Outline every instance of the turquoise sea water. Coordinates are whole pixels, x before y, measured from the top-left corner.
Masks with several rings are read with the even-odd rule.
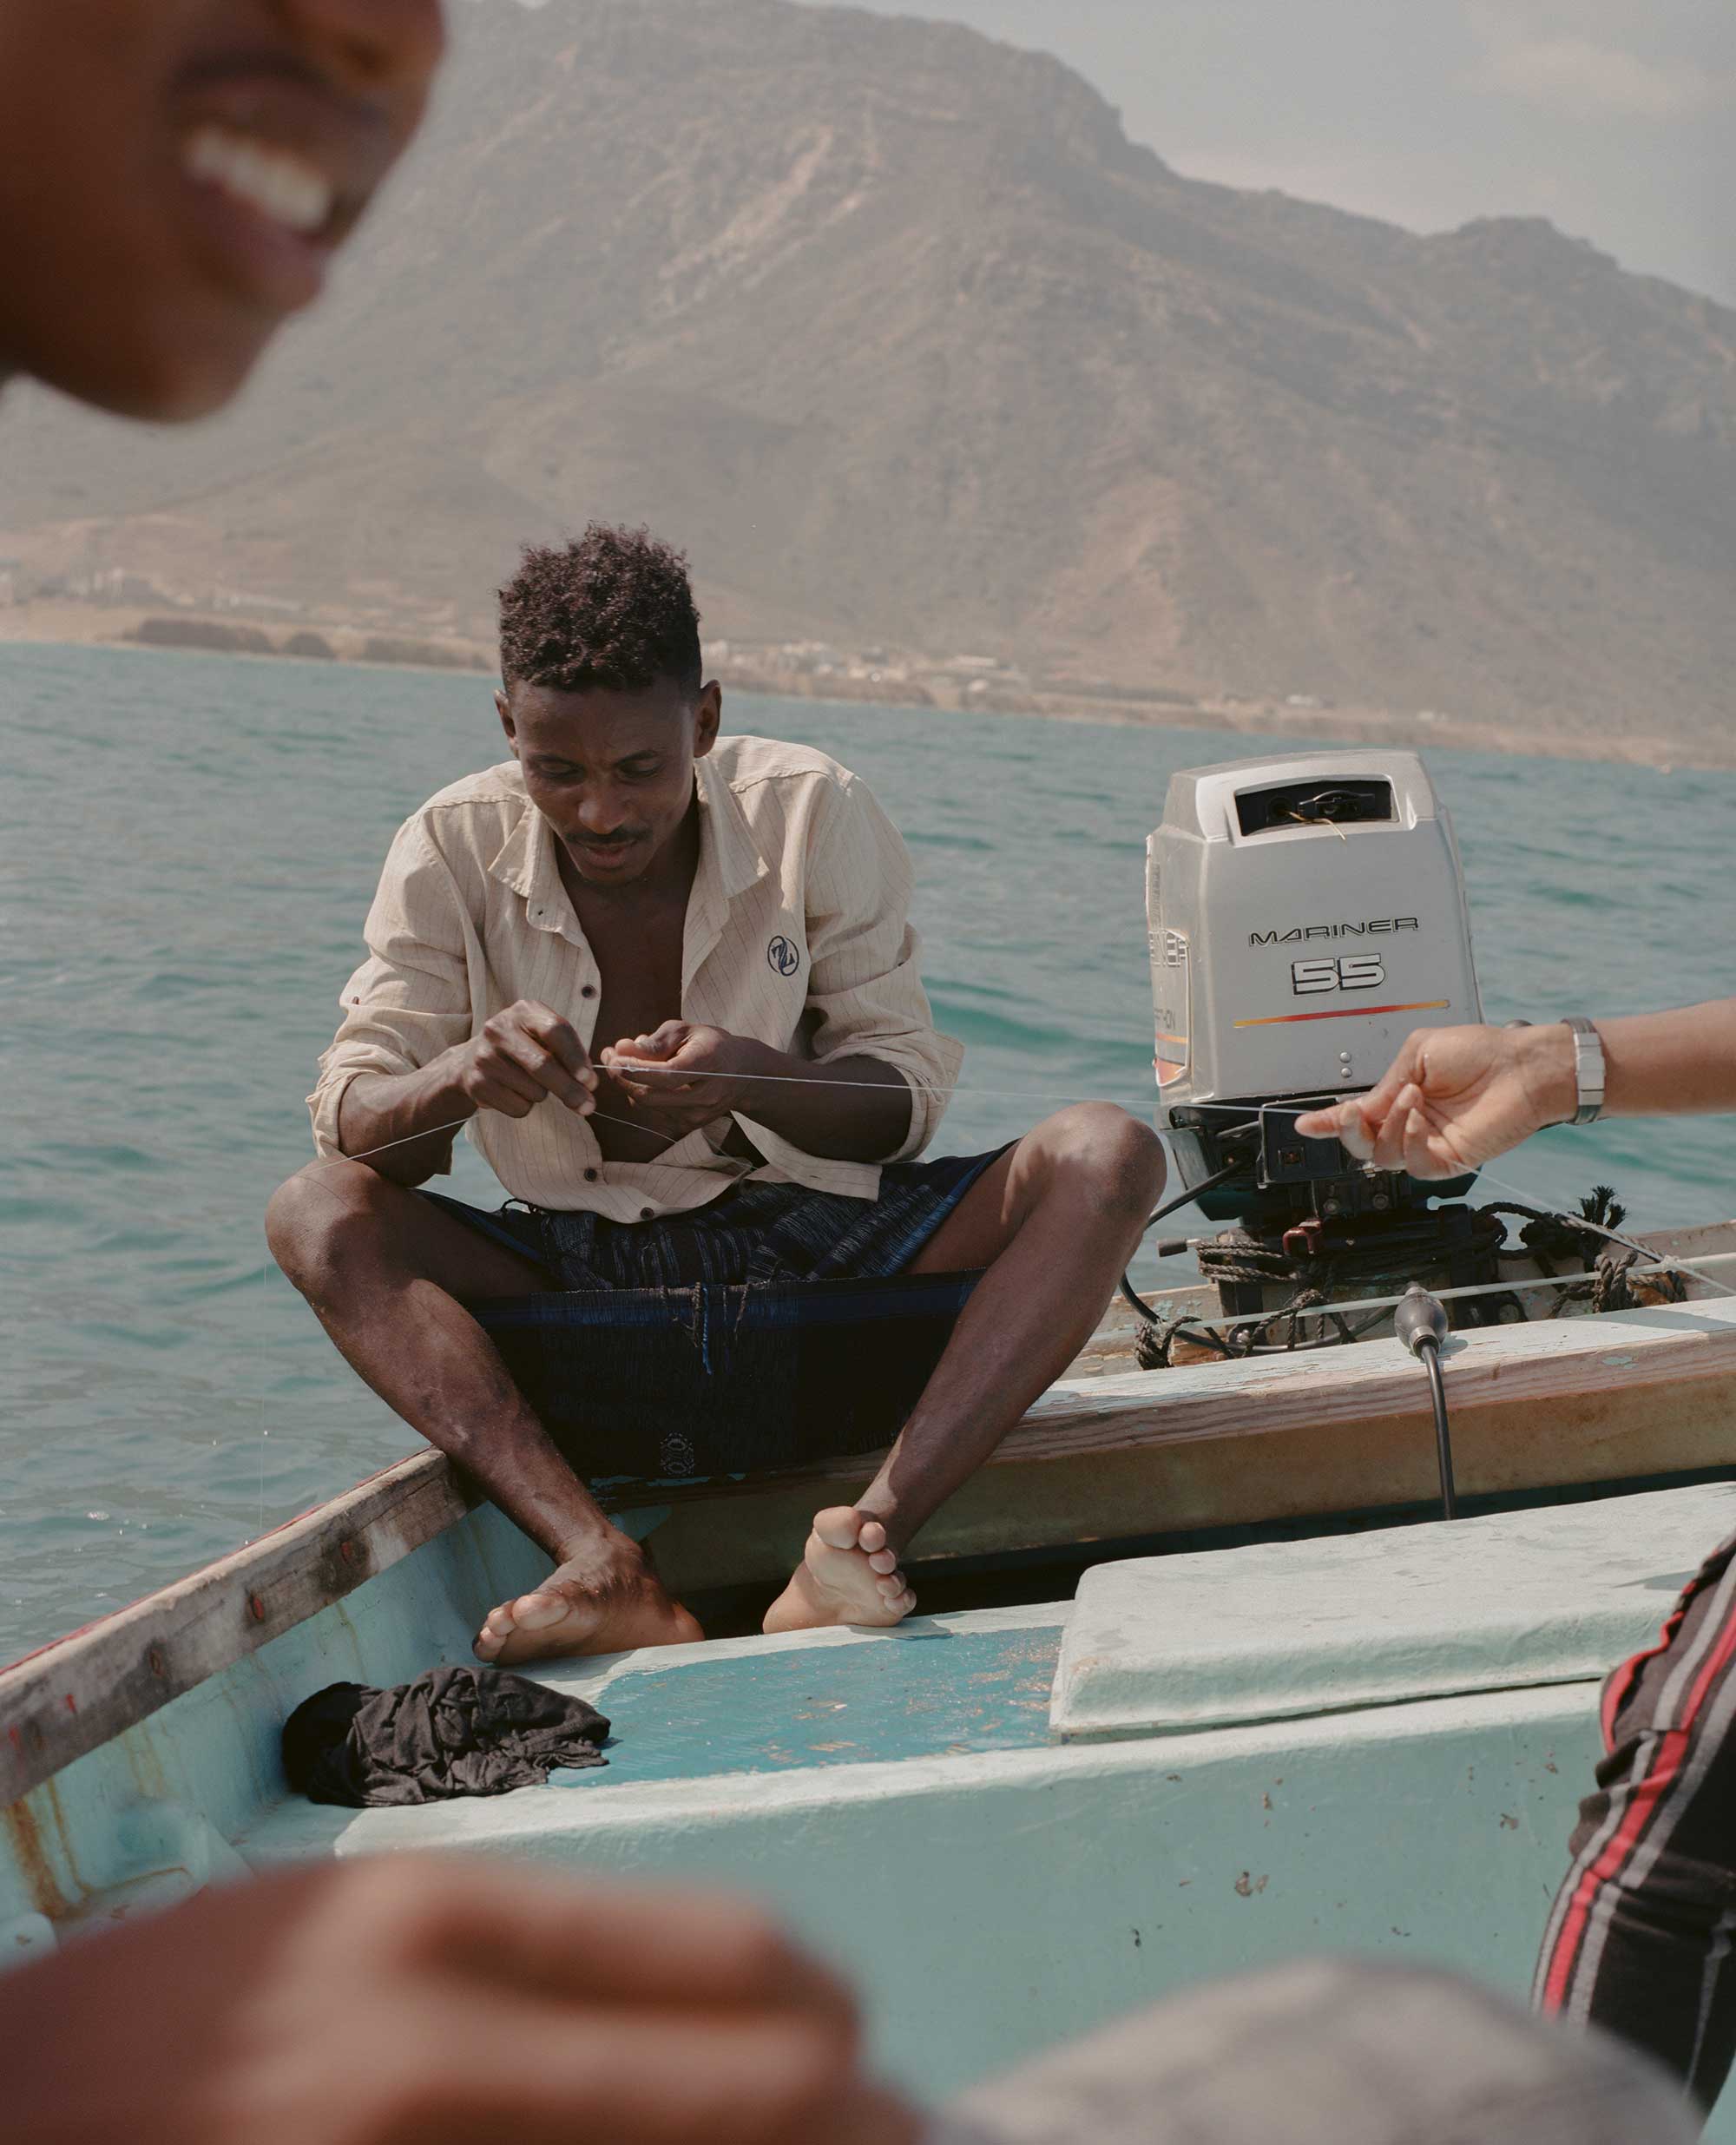
[[[309,1154],[303,1096],[332,1028],[380,860],[395,825],[429,793],[502,754],[485,680],[311,664],[0,646],[0,1660],[47,1640],[233,1547],[414,1446],[414,1438],[351,1377],[265,1254],[260,1217],[270,1189]],[[1143,846],[1174,768],[1260,752],[1261,740],[1170,730],[752,700],[733,696],[728,723],[812,741],[865,774],[904,830],[917,864],[926,972],[940,1024],[970,1046],[942,1147],[980,1150],[1069,1099],[1104,1095],[1142,1109],[1150,1092],[1150,1017],[1143,929]],[[1488,1017],[1638,1010],[1736,990],[1731,860],[1736,777],[1430,752],[1462,840]],[[1736,1124],[1634,1122],[1543,1135],[1501,1173],[1551,1202],[1571,1201],[1596,1177],[1614,1182],[1642,1228],[1736,1215]],[[485,1201],[493,1180],[466,1149],[451,1189]]]

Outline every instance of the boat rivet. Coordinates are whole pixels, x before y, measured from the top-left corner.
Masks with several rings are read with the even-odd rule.
[[[148,1653],[148,1664],[152,1673],[160,1678],[167,1675],[166,1659],[161,1648],[153,1646]]]
[[[266,1620],[266,1610],[264,1603],[259,1596],[251,1594],[248,1597],[248,1608],[253,1621],[261,1622]]]

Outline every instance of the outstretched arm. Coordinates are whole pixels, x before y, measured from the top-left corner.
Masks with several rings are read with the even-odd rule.
[[[1411,1035],[1373,1090],[1299,1118],[1298,1129],[1308,1137],[1338,1137],[1359,1159],[1425,1180],[1454,1177],[1491,1160],[1548,1125],[1572,1118],[1576,1097],[1572,1035],[1565,1024],[1513,1029],[1473,1026],[1420,1030]],[[1674,1114],[1736,1110],[1736,997],[1669,1011],[1597,1022],[1606,1063],[1605,1115]]]

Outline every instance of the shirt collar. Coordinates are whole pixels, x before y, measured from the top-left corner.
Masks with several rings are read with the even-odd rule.
[[[487,867],[490,875],[523,897],[533,911],[549,907],[552,892],[562,890],[553,845],[553,830],[527,796],[524,808],[507,838]]]
[[[709,755],[695,763],[696,790],[701,812],[700,878],[714,872],[717,888],[726,900],[733,899],[767,874],[770,866],[754,840],[738,796]]]

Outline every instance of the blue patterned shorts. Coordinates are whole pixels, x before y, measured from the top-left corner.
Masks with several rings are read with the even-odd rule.
[[[887,1278],[905,1271],[983,1172],[1004,1149],[990,1154],[882,1166],[879,1195],[871,1201],[823,1193],[788,1182],[741,1181],[703,1207],[643,1221],[618,1222],[587,1211],[551,1211],[514,1201],[493,1214],[427,1190],[421,1195],[478,1232],[541,1266],[551,1290],[602,1290]]]
[[[493,1214],[426,1190],[420,1196],[542,1269],[543,1291],[470,1305],[556,1442],[577,1471],[595,1482],[648,1484],[755,1472],[870,1451],[891,1441],[925,1385],[980,1274],[910,1274],[906,1270],[1001,1149],[991,1154],[884,1166],[879,1196],[868,1201],[785,1183],[743,1182],[698,1209],[635,1223],[511,1204]]]

